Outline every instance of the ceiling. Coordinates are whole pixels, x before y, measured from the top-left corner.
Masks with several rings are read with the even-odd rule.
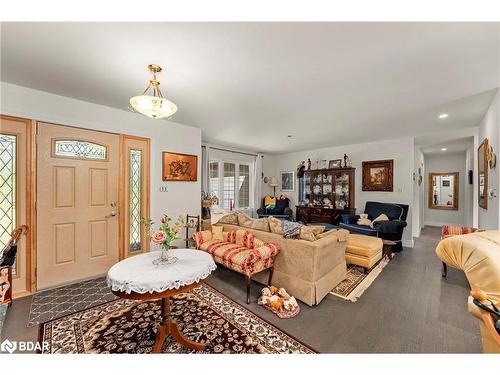
[[[436,142],[433,144],[426,146],[422,148],[422,152],[426,155],[444,155],[452,153],[464,153],[469,147],[473,147],[474,142],[472,137],[468,137],[440,142]],[[446,150],[442,150],[444,147]]]
[[[438,130],[450,133],[477,126],[490,102],[494,89],[500,86],[500,23],[1,23],[1,80],[8,82],[125,110],[130,97],[142,93],[150,77],[146,68],[149,63],[160,64],[164,69],[159,78],[164,95],[178,105],[179,109],[172,121],[201,128],[204,141],[246,149],[275,153],[425,134]],[[451,116],[445,121],[436,118],[444,110]]]

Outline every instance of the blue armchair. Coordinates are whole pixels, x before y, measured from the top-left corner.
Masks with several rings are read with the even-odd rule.
[[[368,215],[368,219],[373,220],[381,214],[386,214],[390,221],[386,221],[374,222],[373,227],[364,225],[358,225],[357,222],[360,216],[358,215],[343,215],[339,227],[349,230],[352,233],[374,236],[387,240],[391,240],[397,242],[392,251],[398,252],[402,250],[402,239],[403,231],[407,224],[406,220],[409,207],[408,205],[400,204],[373,202],[366,202],[364,213]]]

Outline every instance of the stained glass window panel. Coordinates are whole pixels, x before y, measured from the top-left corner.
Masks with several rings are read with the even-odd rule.
[[[2,250],[10,240],[12,231],[14,230],[17,224],[16,221],[17,216],[16,211],[16,186],[17,182],[16,175],[16,152],[17,140],[16,136],[0,134],[0,139],[0,250]],[[13,273],[15,274],[16,267],[14,264]]]
[[[130,247],[130,251],[141,251],[141,191],[142,183],[141,179],[142,169],[142,151],[138,150],[130,150],[129,161],[130,168],[129,173],[130,178],[129,185],[129,211],[130,215],[129,219]]]
[[[99,160],[107,160],[107,148],[106,146],[90,142],[83,141],[77,140],[56,140],[54,143],[54,155],[62,157],[68,157],[88,159]]]

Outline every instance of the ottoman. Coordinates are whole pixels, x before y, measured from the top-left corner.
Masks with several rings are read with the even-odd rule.
[[[364,268],[366,272],[376,263],[382,258],[383,242],[381,238],[356,234],[349,234],[347,239],[346,254],[346,263],[360,266]]]

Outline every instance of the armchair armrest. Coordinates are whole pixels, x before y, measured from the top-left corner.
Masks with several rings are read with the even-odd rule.
[[[345,224],[356,224],[360,217],[359,215],[342,215],[342,222]]]
[[[377,230],[378,232],[388,234],[396,234],[403,230],[407,225],[406,221],[397,220],[393,220],[391,221],[383,221],[377,222],[373,224],[373,228]]]
[[[268,212],[267,211],[265,207],[259,207],[261,208],[257,209],[257,214],[260,215],[264,215]]]
[[[289,216],[287,217],[291,217],[293,216],[293,212],[291,208],[287,207],[286,207],[283,212],[283,214]]]

